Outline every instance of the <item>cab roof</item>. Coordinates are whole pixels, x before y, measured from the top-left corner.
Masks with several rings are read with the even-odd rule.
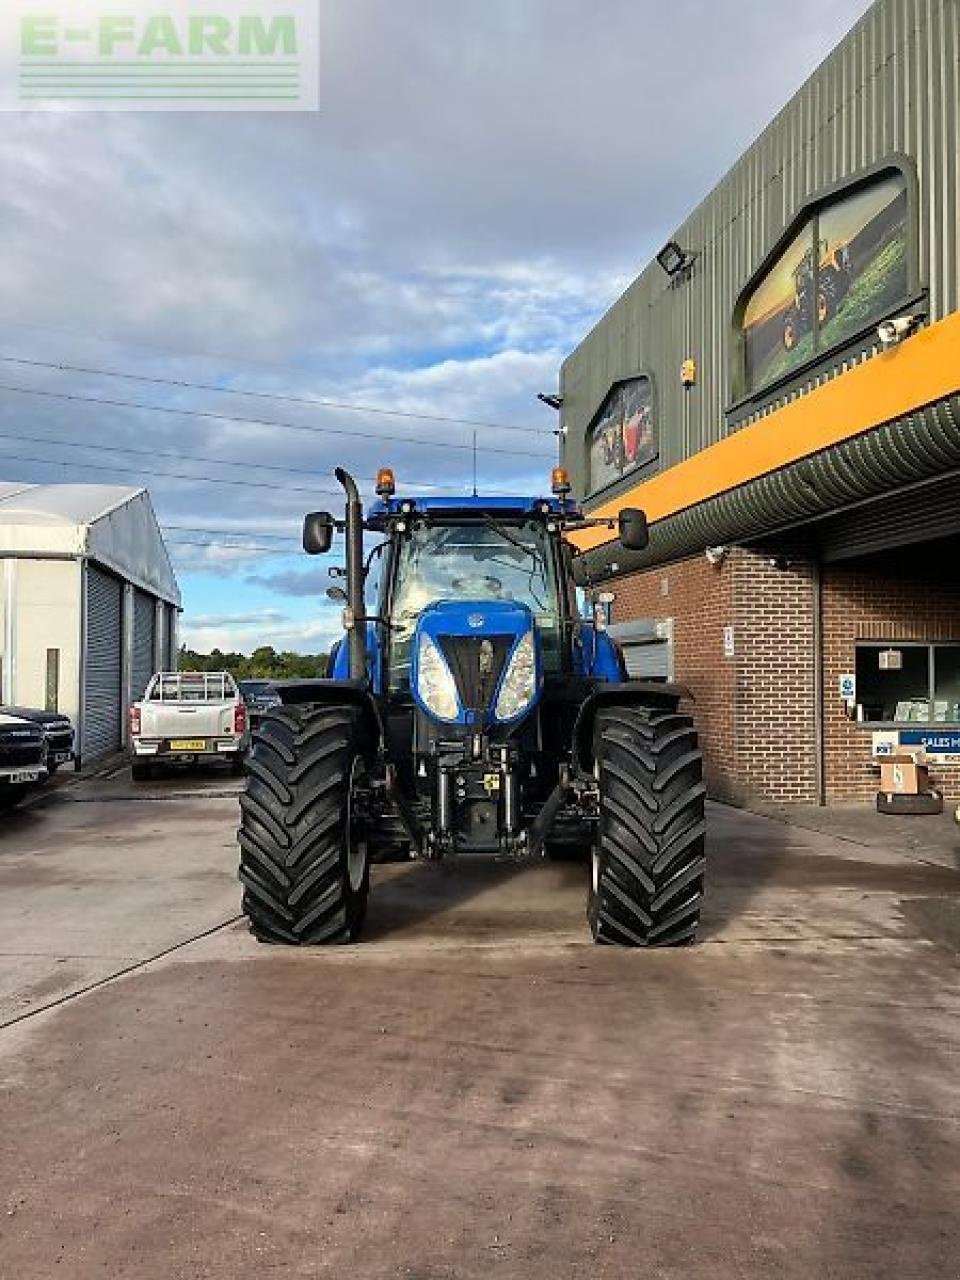
[[[579,507],[571,501],[552,497],[506,496],[441,496],[419,497],[405,495],[376,500],[367,510],[367,523],[370,528],[383,529],[391,519],[413,514],[442,517],[459,516],[475,517],[488,514],[496,518],[509,517],[543,519],[554,517],[578,518],[581,514]]]

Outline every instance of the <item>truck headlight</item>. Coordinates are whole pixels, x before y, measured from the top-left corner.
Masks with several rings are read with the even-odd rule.
[[[419,641],[417,672],[417,694],[429,712],[440,720],[453,721],[457,719],[460,709],[453,675],[434,641],[427,634],[421,634]]]
[[[532,701],[536,692],[536,651],[533,631],[527,631],[516,646],[502,681],[494,712],[496,720],[509,721],[519,716]]]

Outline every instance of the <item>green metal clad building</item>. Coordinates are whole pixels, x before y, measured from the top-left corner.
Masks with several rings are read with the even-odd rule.
[[[633,656],[639,669],[667,671],[690,685],[698,702],[712,785],[718,794],[807,803],[867,796],[876,790],[876,757],[904,745],[925,745],[948,791],[960,784],[960,591],[955,566],[960,545],[960,227],[960,4],[955,0],[879,0],[699,207],[670,235],[662,251],[567,360],[561,374],[564,457],[576,491],[594,513],[642,505],[652,520],[650,548],[627,556],[599,530],[579,539],[593,581],[614,583],[616,620],[624,635],[649,639]]]

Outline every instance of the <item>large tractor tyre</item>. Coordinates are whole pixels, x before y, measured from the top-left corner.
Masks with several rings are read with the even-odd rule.
[[[370,863],[358,805],[367,771],[365,762],[369,747],[358,708],[350,707],[315,708],[288,705],[264,716],[253,736],[253,746],[246,763],[248,781],[241,797],[240,880],[244,888],[242,905],[254,935],[262,942],[297,945],[348,944],[359,938],[365,915],[369,889]]]
[[[592,858],[592,880],[587,915],[596,942],[630,946],[679,946],[695,941],[704,886],[705,788],[702,779],[702,758],[691,718],[661,709],[630,706],[604,708],[598,712],[594,735],[595,770],[599,786],[599,826]]]

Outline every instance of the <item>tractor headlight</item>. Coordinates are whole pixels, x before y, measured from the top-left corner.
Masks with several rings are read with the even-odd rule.
[[[421,634],[419,641],[417,672],[417,694],[429,712],[439,719],[453,721],[457,719],[460,709],[454,679],[446,662],[434,641],[427,634]]]
[[[527,631],[516,646],[503,678],[494,711],[497,720],[508,721],[520,715],[533,700],[536,693],[536,677],[537,673],[536,650],[533,631]]]

